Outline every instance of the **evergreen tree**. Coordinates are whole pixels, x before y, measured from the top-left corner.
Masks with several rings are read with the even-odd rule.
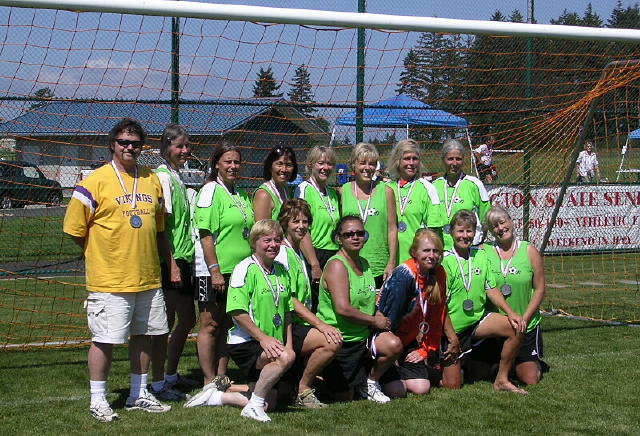
[[[521,12],[517,9],[515,9],[512,13],[509,19],[510,22],[521,23],[525,22],[525,20]]]
[[[411,48],[404,60],[404,70],[400,75],[400,77],[396,91],[398,95],[405,94],[418,99],[424,98],[422,71],[422,66],[417,51]]]
[[[37,90],[33,95],[38,100],[30,105],[28,109],[31,110],[39,108],[46,105],[49,102],[46,100],[53,98],[54,94],[52,90],[48,87],[44,87]]]
[[[277,83],[274,77],[272,69],[270,67],[265,70],[261,67],[257,78],[253,88],[253,93],[254,97],[262,98],[263,97],[282,97],[284,93],[277,93],[281,86],[281,85]]]
[[[590,27],[603,27],[603,22],[599,15],[593,11],[592,3],[589,3],[586,9],[582,19],[582,25]]]
[[[296,70],[291,83],[289,83],[290,88],[288,94],[289,99],[293,102],[298,103],[311,104],[315,103],[314,96],[310,79],[310,74],[305,65],[301,65]],[[317,109],[311,106],[300,106],[296,108],[305,115],[310,116],[317,112]]]
[[[623,8],[622,1],[618,0],[616,7],[614,8],[608,21],[608,27],[615,28],[633,28],[635,29],[640,28],[640,7],[637,2],[634,6]]]

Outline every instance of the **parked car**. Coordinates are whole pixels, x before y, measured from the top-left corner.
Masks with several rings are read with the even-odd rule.
[[[55,206],[61,204],[63,197],[61,185],[56,181],[47,179],[37,166],[28,162],[22,161],[18,161],[0,160],[0,209],[18,208],[23,207],[28,204],[45,204],[48,206]]]

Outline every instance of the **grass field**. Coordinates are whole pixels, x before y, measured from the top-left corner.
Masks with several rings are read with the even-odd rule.
[[[122,410],[128,391],[128,366],[125,347],[117,347],[109,385],[109,400],[121,415],[120,421],[107,424],[97,422],[88,415],[88,389],[85,348],[26,351],[5,351],[0,354],[0,370],[3,376],[0,393],[3,427],[15,434],[155,434],[310,434],[399,435],[432,433],[458,435],[492,434],[625,435],[638,434],[640,419],[636,362],[640,347],[640,337],[636,328],[554,318],[543,318],[546,361],[552,366],[540,385],[528,388],[529,396],[493,392],[489,382],[477,382],[458,391],[435,390],[427,396],[395,400],[384,406],[362,401],[346,404],[335,404],[326,409],[311,411],[290,410],[272,413],[272,422],[268,424],[254,423],[241,418],[237,409],[225,408],[184,409],[178,403],[170,413],[157,415]],[[194,377],[200,377],[193,343],[189,343],[181,363],[181,372]]]

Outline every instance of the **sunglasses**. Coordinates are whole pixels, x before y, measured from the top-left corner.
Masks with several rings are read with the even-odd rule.
[[[120,139],[116,139],[115,142],[119,145],[125,148],[129,145],[131,145],[135,148],[141,148],[142,146],[142,141],[140,140]]]
[[[350,231],[342,232],[340,235],[341,237],[349,239],[349,238],[353,238],[355,236],[361,238],[365,237],[366,233],[363,229],[358,231]]]

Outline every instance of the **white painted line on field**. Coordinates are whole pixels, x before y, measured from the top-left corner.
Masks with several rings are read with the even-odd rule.
[[[556,288],[560,289],[569,287],[569,285],[554,283],[548,283],[547,282],[546,287],[552,288]]]
[[[606,284],[598,282],[586,281],[584,282],[578,282],[578,284],[586,286],[606,286]]]
[[[629,280],[619,279],[621,280],[616,280],[616,282],[624,284],[637,285],[639,285],[640,283],[636,280]]]

